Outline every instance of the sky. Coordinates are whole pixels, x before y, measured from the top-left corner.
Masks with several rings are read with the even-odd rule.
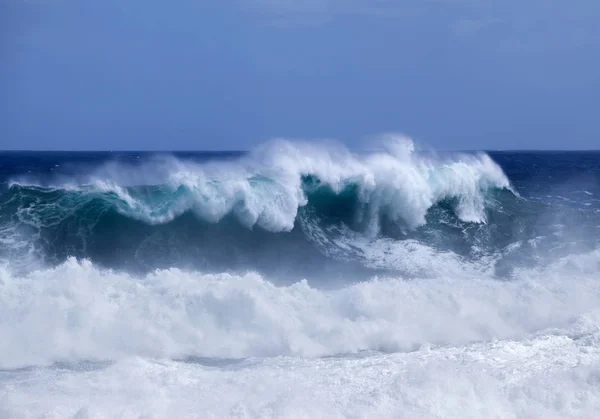
[[[437,149],[600,149],[600,0],[180,0],[173,2],[150,0],[0,0],[0,149],[123,150],[245,150],[272,138],[337,139],[352,147],[363,147],[374,134],[398,132]]]

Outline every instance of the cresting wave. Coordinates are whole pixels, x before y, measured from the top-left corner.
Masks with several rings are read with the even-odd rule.
[[[515,200],[509,181],[499,167],[485,154],[458,154],[443,156],[416,152],[412,141],[402,138],[388,138],[382,145],[382,151],[356,154],[338,145],[275,141],[234,160],[198,163],[193,161],[164,157],[137,165],[107,164],[91,172],[65,178],[41,179],[13,179],[2,203],[1,240],[14,249],[58,262],[69,256],[93,257],[115,248],[110,240],[138,255],[159,241],[184,239],[188,244],[211,241],[211,247],[235,240],[238,248],[246,236],[252,247],[267,240],[290,240],[267,235],[302,229],[304,234],[293,231],[294,240],[323,244],[331,241],[331,231],[340,232],[346,228],[372,239],[379,237],[403,238],[428,222],[428,213],[437,208],[440,222],[486,223],[489,212],[505,190]],[[331,249],[320,248],[319,253],[332,254]],[[203,248],[199,258],[210,259]],[[125,231],[128,237],[116,240]],[[222,226],[218,229],[209,225],[218,223]],[[243,232],[237,226],[243,226],[247,231]]]
[[[281,141],[270,143],[234,162],[201,164],[170,159],[152,162],[150,166],[133,168],[109,166],[79,180],[88,182],[85,186],[67,181],[38,191],[73,193],[65,199],[72,199],[75,207],[88,200],[101,197],[127,216],[153,224],[168,222],[188,211],[192,211],[206,221],[217,222],[229,214],[235,214],[239,221],[249,227],[256,225],[273,232],[289,231],[293,228],[298,209],[307,204],[307,193],[319,188],[329,188],[338,195],[349,188],[355,188],[358,202],[368,207],[365,216],[372,216],[373,228],[377,229],[378,216],[384,214],[394,221],[399,220],[411,229],[424,224],[427,210],[444,199],[455,198],[457,202],[457,214],[462,220],[472,222],[485,222],[485,193],[491,188],[510,189],[509,181],[498,166],[486,154],[470,155],[453,155],[445,158],[416,154],[411,140],[397,140],[384,143],[387,151],[365,154],[353,154],[340,146],[329,146]],[[143,187],[154,179],[155,188]],[[18,188],[20,184],[15,180],[10,186]],[[145,176],[153,170],[153,175]]]

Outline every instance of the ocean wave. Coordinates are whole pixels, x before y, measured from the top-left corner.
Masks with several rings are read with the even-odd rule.
[[[53,194],[65,193],[65,197],[57,197],[67,208],[79,205],[82,201],[97,198],[99,194],[119,211],[127,216],[152,224],[166,223],[190,210],[209,222],[217,222],[229,214],[234,214],[241,223],[249,227],[258,226],[275,233],[293,229],[298,210],[308,203],[308,194],[319,188],[327,188],[339,195],[349,188],[355,189],[357,204],[364,207],[364,215],[376,233],[381,214],[412,229],[424,224],[427,211],[438,202],[448,199],[456,199],[456,213],[462,221],[485,223],[485,194],[490,189],[510,189],[510,183],[500,168],[485,154],[469,155],[463,154],[441,157],[416,153],[411,140],[395,138],[387,141],[385,151],[360,154],[353,154],[345,148],[286,141],[272,142],[233,162],[216,162],[201,164],[173,159],[160,159],[141,167],[106,166],[92,174],[83,175],[80,179],[60,179],[42,189],[43,182],[15,180],[10,183],[12,191]]]
[[[107,163],[91,172],[84,170],[78,175],[40,179],[15,178],[0,198],[2,217],[0,224],[0,258],[32,267],[64,261],[69,256],[88,258],[108,266],[157,268],[193,261],[196,268],[266,267],[275,264],[272,255],[283,249],[296,249],[281,256],[280,268],[288,262],[287,271],[299,271],[306,265],[321,266],[323,255],[345,260],[359,259],[363,266],[386,268],[352,244],[342,243],[341,233],[357,242],[385,237],[402,240],[418,237],[426,225],[440,231],[454,224],[453,234],[426,238],[448,248],[456,245],[450,235],[458,237],[467,225],[483,225],[508,208],[518,206],[517,197],[504,173],[486,154],[455,154],[444,156],[416,152],[411,140],[396,138],[385,141],[381,152],[353,153],[341,146],[284,141],[271,142],[246,155],[224,161],[199,162],[169,157],[158,157],[136,165]]]

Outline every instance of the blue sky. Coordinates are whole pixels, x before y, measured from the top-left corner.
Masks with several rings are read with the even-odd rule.
[[[366,137],[383,132],[401,132],[439,149],[555,149],[600,148],[600,0],[589,0],[180,0],[176,2],[129,0],[0,0],[0,149],[245,149],[273,137],[340,139],[352,147],[364,145]]]

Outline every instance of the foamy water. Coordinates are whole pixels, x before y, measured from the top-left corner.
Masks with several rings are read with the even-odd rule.
[[[416,153],[410,140],[395,138],[384,142],[382,151],[356,154],[338,146],[284,141],[272,142],[236,159],[200,161],[172,158],[152,158],[138,164],[106,162],[68,176],[12,176],[0,199],[0,418],[282,418],[483,418],[596,418],[600,409],[600,247],[596,235],[598,222],[591,182],[564,207],[535,194],[545,184],[519,179],[533,199],[521,198],[501,168],[486,154],[440,156]]]
[[[386,418],[532,418],[595,418],[600,407],[599,334],[595,332],[574,338],[562,335],[546,335],[519,341],[505,341],[456,347],[426,347],[413,353],[320,359],[289,358],[285,357],[253,360],[217,366],[140,358],[129,358],[107,365],[80,365],[33,370],[16,374],[2,373],[5,392],[0,413],[6,417],[39,418],[165,418],[227,417],[298,418],[304,417],[351,418],[371,417]]]
[[[257,275],[205,275],[172,269],[156,272],[143,278],[97,269],[91,263],[71,260],[54,269],[37,271],[24,277],[14,276],[4,269],[0,275],[0,307],[1,413],[6,417],[199,417],[251,417],[593,417],[600,403],[600,283],[596,277],[600,264],[600,253],[594,252],[561,260],[544,269],[520,271],[512,280],[503,282],[487,278],[381,278],[325,292],[303,282],[281,288]]]

